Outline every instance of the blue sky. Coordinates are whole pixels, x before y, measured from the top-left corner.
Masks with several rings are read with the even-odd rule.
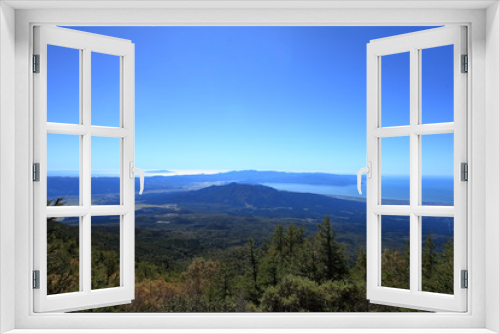
[[[248,169],[339,172],[353,174],[366,163],[366,44],[371,40],[426,29],[422,27],[71,27],[80,30],[127,39],[135,43],[136,55],[136,166],[145,169],[178,169],[217,170]],[[49,51],[48,121],[78,123],[78,51],[52,47]],[[453,92],[451,64],[441,61],[452,53],[452,46],[423,51],[422,90],[423,123],[453,121]],[[92,54],[92,125],[118,126],[119,89],[119,63],[116,56]],[[409,118],[409,56],[402,54],[382,58],[383,126],[407,125]],[[453,146],[452,135],[443,135],[436,139],[425,139],[429,143],[423,154],[424,175],[449,175],[453,152],[448,149]],[[408,150],[404,140],[386,146],[387,174],[406,174],[410,162],[403,158]],[[62,141],[49,138],[49,169],[77,169],[78,162],[61,153],[73,140]],[[115,143],[106,144],[102,139],[99,152],[93,153],[93,169],[115,169],[116,165]]]

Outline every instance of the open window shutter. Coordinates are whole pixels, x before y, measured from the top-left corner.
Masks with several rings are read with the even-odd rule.
[[[416,309],[436,311],[466,311],[467,288],[462,287],[462,272],[467,269],[467,182],[461,180],[461,164],[467,162],[466,128],[467,90],[467,66],[466,27],[454,27],[438,28],[371,41],[367,46],[367,162],[371,169],[371,177],[367,178],[367,297],[372,303]],[[428,124],[422,123],[422,56],[426,49],[437,48],[443,46],[452,46],[453,84],[453,122]],[[454,219],[452,260],[453,274],[448,283],[453,285],[450,292],[430,292],[423,288],[422,261],[423,241],[422,220],[431,217]],[[422,200],[422,137],[434,134],[453,134],[453,168],[454,206],[446,206],[432,205]],[[409,85],[409,125],[383,127],[382,121],[383,107],[382,98],[383,56],[409,53],[409,83],[403,83]],[[395,216],[403,217],[409,224],[409,287],[399,288],[383,286],[383,249],[382,222],[385,216],[394,219]],[[381,176],[382,166],[391,164],[383,160],[382,149],[383,138],[406,137],[409,143],[409,151],[401,151],[402,156],[409,156],[409,174],[410,196],[409,205],[385,204],[382,199],[383,180]],[[408,110],[399,110],[402,114]]]
[[[34,165],[36,174],[34,178],[34,263],[33,279],[34,312],[63,312],[129,303],[134,297],[134,181],[133,177],[134,145],[134,44],[126,40],[61,28],[40,26],[34,28],[33,86],[34,92]],[[56,47],[76,53],[76,73],[79,65],[79,92],[79,120],[72,124],[48,122],[47,116],[48,102],[48,71],[54,71],[58,64],[47,65],[48,49]],[[67,154],[79,154],[79,202],[53,206],[55,200],[48,207],[47,186],[47,137],[53,135],[76,138],[75,150]],[[91,69],[92,57],[98,54],[111,55],[116,59],[118,78],[115,89],[119,108],[116,112],[119,123],[116,127],[96,126],[91,123],[91,116],[97,116],[91,109],[91,90],[92,86]],[[91,161],[92,150],[98,149],[97,144],[91,147],[94,138],[111,139],[120,143],[116,152],[109,152],[119,156],[120,174],[120,194],[115,205],[96,205],[92,202],[91,179],[92,168]],[[95,258],[91,237],[94,225],[91,219],[101,219],[108,216],[114,217],[114,225],[118,232],[114,244],[119,250],[119,254],[113,253],[115,263],[119,262],[119,269],[110,274],[114,281],[113,285],[101,287],[96,283],[95,270],[105,260]],[[69,259],[67,263],[51,264],[48,274],[48,262],[53,261],[54,248],[62,257],[70,251],[65,239],[49,240],[49,220],[54,223],[71,218],[74,223],[72,230],[68,227],[66,233],[76,235],[72,251],[76,258]],[[99,247],[101,254],[106,254],[107,243],[102,241]],[[62,283],[72,287],[63,289]],[[58,224],[61,229],[67,228],[62,224]],[[73,266],[71,270],[66,269],[69,264]]]

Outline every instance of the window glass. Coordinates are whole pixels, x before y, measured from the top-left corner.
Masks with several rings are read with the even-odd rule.
[[[55,134],[49,133],[47,136],[47,205],[53,205],[58,200],[59,205],[80,205],[80,136],[61,134]]]
[[[422,205],[435,205],[454,206],[454,134],[450,134],[443,134],[425,135],[421,136],[421,150],[422,168],[421,172],[422,176],[421,184],[422,194]]]
[[[120,176],[121,170],[120,166],[121,152],[121,138],[101,137],[93,136],[91,142],[91,162],[92,166],[91,179],[91,183],[92,205],[119,205],[121,202],[120,198],[121,182]]]
[[[410,53],[406,52],[391,55],[386,55],[381,57],[381,120],[383,128],[384,127],[410,125]]]
[[[409,137],[389,137],[381,139],[381,196],[381,205],[409,205],[410,191],[410,142]]]
[[[102,126],[120,127],[120,91],[121,87],[120,66],[120,56],[109,55],[95,52],[91,52],[91,64],[92,68],[91,75],[92,84],[91,89],[91,125]]]
[[[406,216],[381,216],[381,286],[388,287],[406,289],[410,289],[410,242],[409,238],[410,234],[410,217]]]
[[[80,217],[75,217],[55,218],[51,217],[47,219],[47,295],[75,292],[80,291],[80,283],[79,279],[80,267],[79,253],[80,245]],[[57,201],[51,205],[58,205]]]
[[[422,241],[421,265],[422,271],[422,291],[450,294],[454,294],[454,219],[451,217],[421,217]]]
[[[454,58],[453,60],[454,48],[452,44],[447,46],[443,46],[421,50],[421,87],[422,91],[421,96],[421,120],[423,124],[433,123],[450,122],[454,122]]]
[[[58,46],[51,45],[47,45],[47,122],[63,123],[80,124],[80,50]]]
[[[91,219],[91,252],[92,266],[91,281],[93,290],[107,288],[120,287],[120,236],[121,216],[93,216]]]

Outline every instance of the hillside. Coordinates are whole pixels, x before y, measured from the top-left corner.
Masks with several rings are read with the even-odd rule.
[[[145,194],[139,199],[140,203],[155,205],[175,204],[181,208],[192,212],[231,213],[241,215],[253,215],[271,218],[278,217],[319,219],[327,215],[337,216],[346,214],[357,217],[364,214],[366,205],[362,202],[344,200],[316,194],[281,191],[266,186],[234,183],[223,185],[211,186],[198,190],[175,193],[161,193]]]

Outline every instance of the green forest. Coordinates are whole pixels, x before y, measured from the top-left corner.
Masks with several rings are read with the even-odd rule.
[[[155,246],[168,240],[157,231],[136,228],[136,271],[135,298],[131,304],[90,310],[84,312],[404,312],[413,310],[370,304],[366,297],[366,254],[364,248],[360,248],[355,256],[348,256],[345,245],[340,242],[329,216],[325,216],[312,233],[293,223],[277,225],[268,237],[259,239],[249,238],[244,245],[233,245],[224,249],[211,249],[208,245],[196,252],[188,251],[199,246],[191,240],[176,239],[169,246],[171,252],[183,253],[178,262],[166,261],[164,255]],[[47,286],[49,294],[79,291],[79,228],[73,224],[68,224],[56,218],[47,218],[47,271],[48,275]],[[119,227],[92,225],[92,289],[119,286]],[[449,240],[438,247],[432,235],[428,235],[423,244],[422,259],[422,289],[426,291],[453,294],[453,241]],[[401,249],[384,249],[381,255],[382,265],[382,286],[409,289],[409,243]],[[64,205],[63,200],[59,199],[48,205]]]

